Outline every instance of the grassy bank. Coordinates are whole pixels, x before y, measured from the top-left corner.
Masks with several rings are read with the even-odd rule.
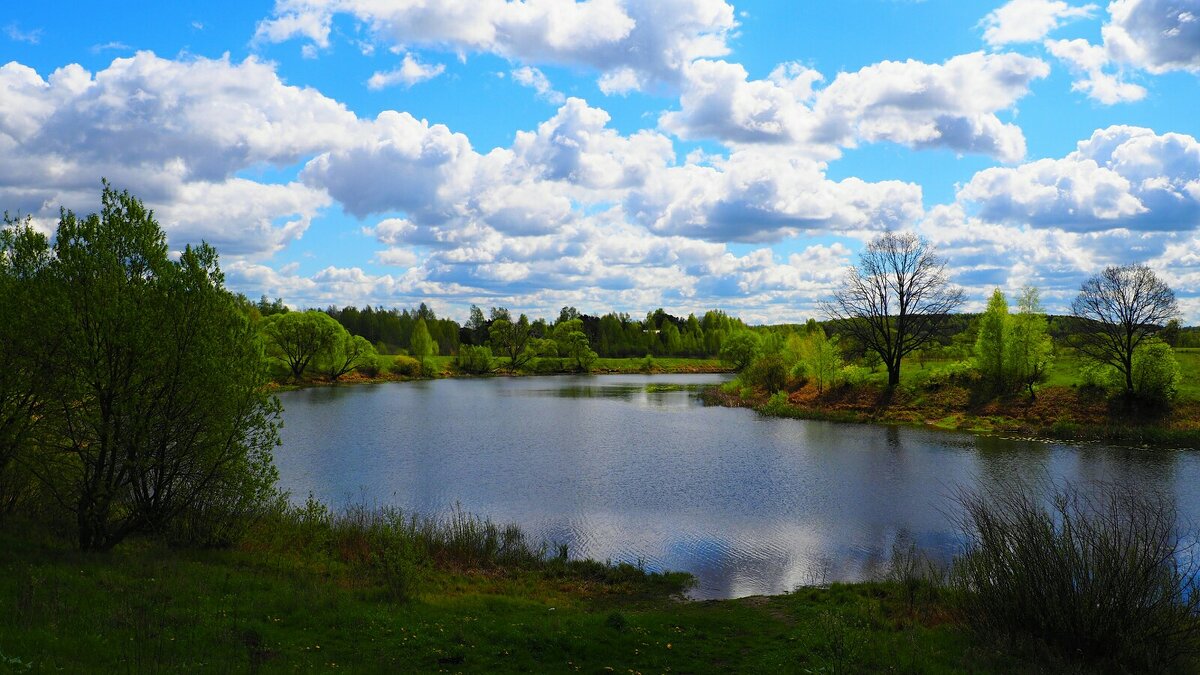
[[[848,422],[897,424],[963,431],[1082,441],[1110,441],[1124,443],[1200,448],[1200,353],[1180,349],[1177,353],[1183,374],[1177,400],[1169,410],[1131,409],[1111,397],[1106,391],[1081,385],[1081,361],[1067,356],[1056,360],[1044,386],[1040,387],[1034,400],[1024,393],[998,397],[982,395],[973,387],[937,376],[941,362],[911,362],[902,373],[901,385],[889,391],[883,372],[856,386],[842,385],[819,392],[813,383],[804,383],[773,395],[759,387],[728,386],[707,388],[702,397],[710,404],[753,408],[763,415]]]
[[[149,540],[131,541],[106,554],[85,554],[28,524],[10,523],[0,529],[0,669],[12,672],[150,672],[182,670],[212,672],[343,670],[351,672],[857,672],[864,671],[937,672],[1019,671],[1023,663],[974,638],[936,596],[911,603],[897,585],[873,584],[807,589],[783,596],[704,602],[681,601],[682,577],[645,574],[635,569],[549,559],[543,564],[466,564],[445,556],[420,565],[420,582],[402,596],[365,559],[364,543],[348,535],[323,544],[289,526],[264,525],[233,550],[173,549]]]
[[[299,382],[292,379],[280,365],[276,368],[275,387],[279,390],[292,390],[306,387],[389,382],[457,377],[525,376],[542,375],[579,374],[571,371],[558,371],[542,372],[527,368],[512,372],[505,367],[505,359],[498,359],[497,370],[487,375],[478,375],[461,372],[454,367],[454,356],[436,356],[429,359],[429,372],[418,376],[401,374],[389,371],[381,371],[376,377],[369,377],[358,372],[347,373],[334,384],[321,377],[307,377]],[[732,371],[728,365],[716,359],[667,358],[643,358],[598,358],[592,366],[590,374],[681,374],[726,373]]]

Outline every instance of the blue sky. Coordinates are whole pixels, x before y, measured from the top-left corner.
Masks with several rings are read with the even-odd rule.
[[[292,305],[429,303],[460,319],[470,304],[505,305],[544,316],[569,303],[589,312],[727,309],[757,322],[809,317],[865,241],[885,228],[916,230],[937,246],[977,307],[992,287],[1040,286],[1051,309],[1063,309],[1085,277],[1110,264],[1147,261],[1175,286],[1188,321],[1200,323],[1200,86],[1200,0],[1129,0],[1092,4],[1064,0],[779,2],[708,0],[469,0],[370,2],[363,0],[280,0],[276,2],[10,3],[0,24],[0,201],[51,228],[59,205],[94,210],[101,174],[153,204],[174,246],[203,238],[219,246],[230,286],[251,295],[283,296]]]

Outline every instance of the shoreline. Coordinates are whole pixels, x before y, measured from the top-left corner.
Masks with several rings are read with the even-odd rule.
[[[812,397],[800,397],[796,391],[783,400],[755,390],[753,399],[743,398],[740,394],[723,391],[719,385],[703,388],[699,396],[705,405],[750,409],[765,417],[917,428],[1034,441],[1085,444],[1103,443],[1132,449],[1177,450],[1200,450],[1200,406],[1193,402],[1181,404],[1163,417],[1159,425],[1136,424],[1123,419],[1070,418],[1060,417],[1051,424],[1041,423],[1036,419],[989,413],[989,406],[974,408],[958,406],[941,408],[927,405],[908,407],[887,404],[839,408],[808,402]],[[1064,399],[1063,394],[1077,395],[1068,388],[1056,387],[1045,391]],[[1170,426],[1190,423],[1193,428],[1179,428]]]
[[[345,376],[336,381],[313,379],[297,382],[274,380],[268,385],[273,392],[295,391],[313,388],[351,385],[380,384],[394,382],[430,381],[444,379],[471,379],[549,377],[590,375],[670,375],[693,374],[734,374],[734,370],[713,360],[699,359],[672,359],[672,361],[689,361],[684,363],[656,364],[648,370],[642,367],[643,359],[606,359],[611,361],[628,360],[631,367],[600,366],[586,372],[559,371],[555,372],[497,371],[481,374],[463,373],[447,368],[434,375],[415,377],[392,374],[383,375],[373,378],[362,376],[356,373]]]

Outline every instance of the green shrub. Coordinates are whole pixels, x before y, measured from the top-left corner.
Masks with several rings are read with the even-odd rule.
[[[366,377],[373,378],[378,377],[392,360],[390,356],[372,355],[357,366],[356,370]]]
[[[1169,405],[1176,397],[1181,376],[1180,367],[1173,350],[1166,342],[1151,338],[1138,347],[1134,352],[1132,372],[1135,394],[1140,400],[1160,405]]]
[[[854,365],[845,365],[841,371],[841,378],[844,383],[852,387],[856,387],[861,385],[866,382],[872,373],[872,371],[869,367]]]
[[[963,360],[935,368],[930,374],[926,381],[926,386],[932,390],[951,385],[964,386],[973,386],[980,381],[979,371],[971,360]]]
[[[761,387],[769,393],[773,393],[785,389],[788,383],[789,369],[783,357],[778,353],[772,353],[755,359],[749,366],[744,369],[739,377],[745,385]]]
[[[1110,365],[1092,362],[1087,362],[1080,368],[1080,384],[1083,388],[1097,390],[1107,391],[1112,385],[1115,379],[1119,377],[1119,373]]]
[[[1030,638],[1059,651],[1067,659],[1082,659],[1103,672],[1161,672],[1180,666],[1200,649],[1200,587],[1197,583],[1197,564],[1178,528],[1178,509],[1165,498],[1111,485],[1097,486],[1098,496],[1087,495],[1071,485],[1053,487],[1048,499],[1024,485],[980,494],[962,492],[958,494],[968,551],[956,561],[953,579],[966,618],[983,634]]]
[[[455,359],[455,368],[461,372],[472,374],[484,374],[492,372],[495,368],[495,361],[489,346],[462,345]]]
[[[574,362],[568,359],[555,357],[539,357],[531,360],[524,369],[537,374],[547,374],[564,373],[574,370]]]
[[[399,355],[394,358],[390,368],[393,373],[407,377],[418,377],[422,375],[422,365],[420,361],[415,358],[404,355]]]

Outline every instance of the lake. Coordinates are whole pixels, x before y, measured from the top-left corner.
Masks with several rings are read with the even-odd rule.
[[[912,542],[944,561],[958,551],[961,540],[953,521],[952,491],[1051,477],[1081,484],[1120,483],[1172,495],[1185,519],[1200,517],[1200,453],[1066,444],[907,428],[764,418],[749,410],[702,406],[694,389],[726,379],[721,375],[615,375],[442,380],[308,389],[281,394],[285,424],[276,457],[283,487],[300,503],[310,494],[333,506],[360,503],[395,506],[425,514],[446,513],[457,506],[501,523],[518,522],[534,540],[568,545],[571,556],[642,563],[648,568],[689,571],[698,577],[694,598],[722,598],[789,591],[800,584],[862,580],[882,571],[896,543]]]

